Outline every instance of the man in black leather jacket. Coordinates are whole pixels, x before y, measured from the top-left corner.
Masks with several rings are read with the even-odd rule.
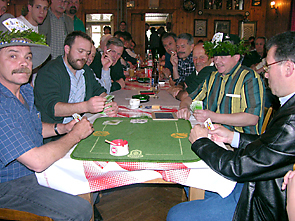
[[[192,147],[193,151],[215,171],[223,176],[235,181],[244,183],[243,189],[233,215],[233,220],[265,220],[269,221],[288,220],[286,209],[286,193],[281,188],[284,176],[288,170],[292,170],[295,160],[295,62],[295,32],[286,32],[273,37],[268,41],[267,46],[268,52],[266,60],[267,64],[264,68],[266,73],[272,93],[279,97],[281,103],[281,107],[276,113],[272,120],[269,124],[264,134],[260,135],[240,134],[236,132],[232,132],[221,126],[215,125],[215,130],[209,131],[199,125],[194,127],[191,132],[189,140],[193,143]],[[197,214],[198,208],[189,206],[190,202],[186,203],[180,204],[172,208],[168,215],[167,220],[174,220],[176,213],[179,218],[180,210],[182,210],[183,220],[214,220],[211,216],[210,219],[197,217],[186,219],[187,214]],[[222,148],[207,138],[209,132],[212,136],[212,140],[222,141],[238,148],[233,151],[229,151]],[[222,213],[215,217],[215,220],[225,220]],[[210,210],[210,203],[207,203],[208,212]],[[220,204],[221,208],[225,205]]]

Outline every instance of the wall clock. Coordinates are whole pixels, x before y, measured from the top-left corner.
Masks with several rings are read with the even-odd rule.
[[[192,0],[184,0],[183,3],[183,9],[188,12],[192,12],[196,10],[196,3]]]

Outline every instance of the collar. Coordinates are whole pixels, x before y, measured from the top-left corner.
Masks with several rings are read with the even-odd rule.
[[[279,98],[281,106],[283,106],[295,93],[295,92],[292,93],[284,97],[281,97]]]
[[[187,62],[193,62],[193,53],[192,52],[184,59],[178,59],[181,60],[183,62],[189,61]]]
[[[85,70],[83,68],[79,70],[76,71],[76,75],[74,75],[66,64],[64,60],[64,56],[62,56],[62,58],[63,64],[64,64],[69,75],[75,76],[79,76],[81,73],[81,75],[84,74]]]
[[[49,7],[48,12],[51,17],[53,16],[58,19],[63,18],[64,18],[64,12],[61,17],[57,18],[55,14],[52,12],[51,7],[50,9]]]
[[[241,67],[241,63],[239,60],[236,65],[232,68],[230,72],[225,74],[224,76],[226,76],[229,75],[227,76],[233,75],[234,76],[239,68]],[[222,78],[223,76],[223,74],[219,73]]]

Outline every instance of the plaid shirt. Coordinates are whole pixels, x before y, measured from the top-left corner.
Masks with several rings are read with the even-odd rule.
[[[64,41],[66,37],[67,33],[65,22],[64,14],[59,18],[57,18],[51,11],[49,7],[48,13],[50,17],[51,29],[51,40],[50,44],[51,52],[52,59],[55,59],[57,56],[65,54],[64,53]]]
[[[0,101],[1,99],[0,108],[0,183],[1,183],[16,179],[34,173],[25,166],[16,160],[20,156],[35,147],[39,147],[43,144],[42,129],[41,117],[34,104],[33,88],[28,84],[21,86],[21,94],[26,102],[26,105],[22,104],[7,88],[0,84]]]
[[[179,78],[175,80],[177,86],[180,82],[184,82],[186,77],[193,73],[195,73],[196,70],[194,64],[193,60],[193,56],[192,51],[189,56],[183,60],[184,59],[179,59],[178,62],[178,70]]]

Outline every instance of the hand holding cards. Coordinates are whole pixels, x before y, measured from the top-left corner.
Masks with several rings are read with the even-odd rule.
[[[72,115],[76,122],[78,122],[82,120],[82,117],[77,113],[75,113]]]
[[[209,130],[214,130],[215,129],[210,118],[208,118],[204,123],[205,127]]]
[[[107,104],[111,102],[112,102],[112,100],[114,97],[114,95],[106,95],[105,98],[107,99],[105,103],[106,104]],[[105,114],[105,112],[104,111],[112,106],[107,106],[109,107],[105,107],[103,111],[102,110],[101,114]]]
[[[203,108],[203,102],[201,101],[193,101],[191,105],[190,106],[191,111],[194,112],[196,110],[202,110]]]

